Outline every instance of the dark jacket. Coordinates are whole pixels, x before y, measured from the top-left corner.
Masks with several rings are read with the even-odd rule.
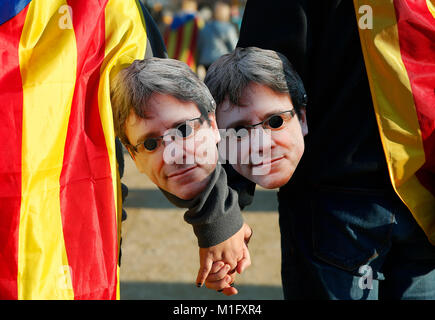
[[[286,55],[303,80],[308,95],[307,118],[309,132],[305,139],[305,152],[295,173],[289,183],[281,189],[281,196],[301,190],[326,187],[381,189],[390,189],[391,187],[377,126],[359,38],[357,22],[352,0],[291,0],[287,1],[271,0],[265,5],[263,1],[249,0],[244,13],[238,46],[242,47],[255,46],[280,52]]]

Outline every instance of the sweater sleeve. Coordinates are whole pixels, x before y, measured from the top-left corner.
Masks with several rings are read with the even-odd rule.
[[[210,247],[218,244],[228,239],[241,229],[243,221],[239,205],[237,192],[228,186],[226,172],[218,162],[215,170],[211,176],[210,182],[206,188],[197,196],[190,200],[183,200],[161,189],[163,193],[171,203],[180,208],[188,208],[184,215],[185,221],[192,225],[194,232],[197,237],[199,247],[204,248]]]

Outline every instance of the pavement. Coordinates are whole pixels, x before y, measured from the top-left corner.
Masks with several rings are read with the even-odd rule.
[[[243,211],[244,218],[254,231],[249,247],[252,264],[243,274],[236,277],[235,286],[239,291],[238,295],[230,297],[204,287],[198,289],[195,284],[199,263],[197,240],[192,229],[183,219],[184,210],[174,207],[161,193],[144,174],[139,173],[129,155],[125,153],[125,170],[122,182],[128,186],[129,193],[124,206],[128,216],[122,227],[122,258],[120,272],[120,291],[122,300],[144,299],[149,300],[252,300],[283,300],[280,272],[280,238],[278,222],[276,190],[269,190],[257,188],[254,203]]]

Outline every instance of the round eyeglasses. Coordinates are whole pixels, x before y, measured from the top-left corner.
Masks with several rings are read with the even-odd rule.
[[[239,138],[243,138],[248,137],[249,131],[260,125],[265,129],[275,130],[279,130],[283,128],[284,124],[294,117],[296,113],[294,109],[289,110],[274,114],[270,116],[264,120],[256,124],[250,125],[242,125],[234,127],[238,139]]]
[[[162,143],[164,138],[168,136],[168,141],[175,141],[177,138],[182,139],[187,139],[194,135],[194,132],[200,128],[203,123],[202,117],[192,119],[188,120],[180,124],[173,128],[169,129],[169,132],[163,135],[158,137],[148,138],[142,142],[134,146],[131,145],[132,149],[137,153],[140,153],[141,151],[152,152],[156,150]]]

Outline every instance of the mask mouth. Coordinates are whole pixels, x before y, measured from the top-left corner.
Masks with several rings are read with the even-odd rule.
[[[183,175],[184,174],[191,171],[192,170],[198,167],[198,164],[194,164],[194,165],[177,170],[171,173],[167,176],[169,178],[167,179],[172,178]]]
[[[284,158],[284,155],[277,157],[268,159],[257,164],[251,164],[252,167],[257,167],[266,165],[270,165]]]

